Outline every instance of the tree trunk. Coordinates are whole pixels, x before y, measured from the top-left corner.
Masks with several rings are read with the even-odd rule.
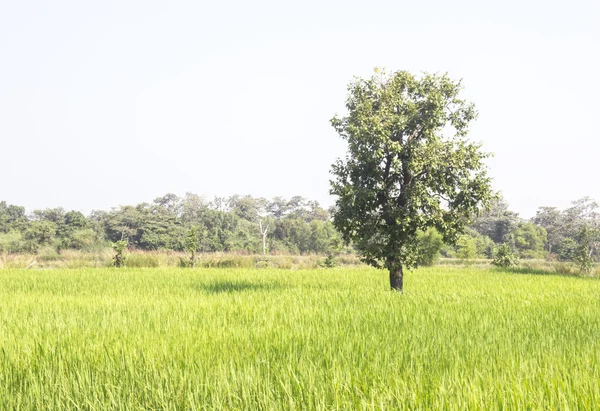
[[[389,269],[390,275],[390,284],[391,290],[401,292],[403,291],[403,269],[401,265],[400,265]]]

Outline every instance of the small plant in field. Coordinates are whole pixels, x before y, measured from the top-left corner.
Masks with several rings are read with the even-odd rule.
[[[330,253],[327,256],[319,265],[326,268],[333,268],[337,266],[338,264],[336,259],[334,255]]]
[[[200,248],[200,244],[197,227],[192,227],[188,232],[186,236],[185,243],[184,247],[186,252],[189,253],[189,257],[188,261],[184,264],[182,260],[182,265],[194,268],[196,265],[196,254]]]
[[[511,267],[518,265],[518,257],[514,254],[510,245],[505,243],[499,246],[496,251],[492,263],[494,266],[506,268]]]
[[[573,260],[579,269],[581,273],[588,274],[592,271],[594,262],[592,256],[597,241],[600,234],[597,229],[587,227],[583,226],[579,233],[579,241],[574,253]]]
[[[113,263],[115,267],[120,268],[125,266],[127,256],[124,253],[128,245],[127,240],[120,240],[114,243],[113,243],[112,247],[115,252],[113,259]]]

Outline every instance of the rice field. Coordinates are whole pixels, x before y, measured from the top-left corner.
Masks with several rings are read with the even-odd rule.
[[[404,295],[389,292],[386,272],[362,267],[306,270],[260,269],[148,269],[0,270],[0,408],[5,409],[151,409],[170,410],[193,409],[471,409],[598,409],[600,402],[600,280],[591,278],[509,273],[480,268],[438,267],[417,270],[406,274]]]

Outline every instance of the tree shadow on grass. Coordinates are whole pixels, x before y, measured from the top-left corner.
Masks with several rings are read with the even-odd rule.
[[[256,283],[248,281],[228,281],[216,281],[209,283],[196,285],[196,288],[209,294],[235,293],[259,291],[269,291],[279,289],[288,288],[280,283]]]

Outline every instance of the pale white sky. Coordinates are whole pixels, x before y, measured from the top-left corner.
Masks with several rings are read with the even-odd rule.
[[[147,201],[171,191],[181,196],[188,190],[208,197],[241,194],[270,197],[301,195],[330,206],[329,169],[333,160],[346,152],[343,142],[330,127],[329,118],[343,112],[347,84],[354,75],[369,76],[375,66],[396,70],[446,72],[466,85],[465,93],[477,106],[481,114],[470,135],[496,156],[488,162],[495,188],[502,191],[512,209],[529,218],[541,204],[563,207],[585,194],[600,200],[600,186],[596,183],[600,145],[597,120],[600,109],[600,2],[579,0],[565,1],[304,1],[300,2],[264,1],[61,1],[0,0],[0,199],[32,209],[58,206],[85,211]]]

